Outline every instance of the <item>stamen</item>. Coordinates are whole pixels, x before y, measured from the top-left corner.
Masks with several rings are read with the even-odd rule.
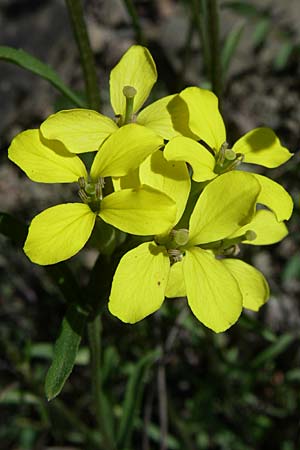
[[[104,180],[101,176],[96,182],[84,179],[84,177],[79,177],[78,182],[80,188],[78,192],[80,198],[83,202],[89,206],[92,211],[96,213],[100,211],[100,203],[103,198],[103,194]]]
[[[84,190],[85,189],[79,189],[78,193],[80,198],[82,201],[82,202],[87,204],[88,202],[89,197],[88,196]]]
[[[180,262],[183,258],[183,253],[178,249],[168,249],[167,252],[169,256],[171,264],[171,265],[177,262]]]
[[[82,189],[86,188],[85,187],[86,182],[84,177],[80,177],[78,180],[79,187]]]
[[[97,181],[95,185],[95,193],[96,197],[100,199],[101,201],[103,198],[103,193],[102,193],[105,183],[104,178],[102,177],[100,177]]]

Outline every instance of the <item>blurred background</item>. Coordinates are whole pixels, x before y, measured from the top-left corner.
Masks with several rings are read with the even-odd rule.
[[[300,0],[246,1],[220,1],[220,29],[224,76],[223,83],[222,110],[230,144],[250,129],[260,126],[272,127],[285,146],[296,155],[286,164],[276,169],[258,170],[285,186],[295,200],[294,214],[288,225],[291,234],[281,243],[266,247],[241,249],[243,258],[261,270],[270,282],[271,298],[258,314],[244,313],[238,323],[225,333],[216,335],[197,322],[182,299],[168,300],[159,312],[134,326],[124,325],[105,311],[103,321],[103,384],[105,393],[113,405],[113,415],[119,418],[128,375],[136,371],[136,361],[156,348],[162,349],[163,358],[148,367],[139,390],[140,406],[135,422],[132,449],[243,450],[300,450],[300,255],[299,184],[300,72]],[[0,448],[4,450],[67,450],[76,449],[89,450],[84,441],[85,430],[81,418],[88,426],[95,427],[90,407],[89,354],[84,341],[78,356],[76,366],[59,399],[48,403],[42,393],[45,375],[50,364],[55,340],[66,308],[63,298],[42,268],[31,264],[22,251],[0,234],[0,418]],[[83,5],[92,47],[96,58],[103,113],[111,115],[108,86],[109,72],[129,46],[137,42],[145,42],[157,65],[159,79],[148,102],[191,85],[209,87],[205,72],[197,22],[197,0],[137,0],[133,2],[138,16],[138,26],[133,25],[126,0],[86,0]],[[9,63],[0,61],[0,209],[27,222],[45,208],[77,197],[73,186],[34,184],[7,159],[7,148],[12,138],[21,130],[38,127],[47,116],[55,111],[73,106],[45,81],[30,73]],[[55,68],[65,82],[80,93],[84,87],[78,52],[73,36],[64,0],[0,0],[0,44],[23,49]],[[82,285],[97,256],[95,250],[87,248],[69,262]]]

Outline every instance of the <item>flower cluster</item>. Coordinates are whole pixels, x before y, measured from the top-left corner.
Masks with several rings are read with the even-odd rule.
[[[218,108],[218,99],[211,91],[195,87],[188,87],[178,94],[168,96],[156,101],[140,111],[157,79],[155,64],[148,50],[140,46],[132,46],[112,71],[110,77],[110,99],[115,116],[114,120],[95,111],[86,109],[63,110],[48,117],[38,129],[24,131],[14,138],[9,148],[9,158],[23,170],[32,181],[46,183],[77,183],[80,202],[62,204],[47,209],[32,219],[24,250],[32,262],[42,265],[53,264],[71,257],[84,247],[98,223],[106,223],[119,230],[137,236],[146,236],[141,244],[127,252],[121,259],[114,275],[108,307],[111,313],[126,323],[135,323],[159,309],[165,298],[185,297],[193,313],[203,324],[216,332],[224,331],[237,321],[243,307],[256,311],[270,297],[267,281],[258,270],[237,258],[240,244],[263,245],[278,242],[286,236],[287,230],[284,222],[290,218],[293,206],[292,199],[282,186],[266,177],[243,169],[243,162],[273,168],[285,163],[292,155],[282,144],[270,128],[257,128],[244,135],[231,147],[227,142],[224,122]],[[86,152],[94,152],[92,163],[88,169],[83,161]]]

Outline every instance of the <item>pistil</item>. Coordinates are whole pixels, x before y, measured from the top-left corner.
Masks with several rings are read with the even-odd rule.
[[[136,89],[132,86],[124,86],[123,91],[123,93],[126,98],[126,107],[124,120],[122,125],[127,124],[133,121],[133,112],[134,98],[137,93]]]

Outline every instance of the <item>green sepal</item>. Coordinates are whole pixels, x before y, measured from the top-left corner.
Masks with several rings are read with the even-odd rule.
[[[70,305],[62,322],[60,333],[55,343],[53,361],[46,375],[45,388],[46,397],[50,401],[60,393],[73,368],[79,347],[88,317],[87,312],[81,309],[78,305],[74,304]]]
[[[74,103],[74,105],[84,108],[86,105],[85,101],[83,100],[67,86],[64,83],[56,72],[49,66],[33,56],[21,49],[17,49],[5,46],[0,46],[0,59],[8,61],[13,63],[25,69],[26,69],[50,82],[53,86],[61,92]]]

